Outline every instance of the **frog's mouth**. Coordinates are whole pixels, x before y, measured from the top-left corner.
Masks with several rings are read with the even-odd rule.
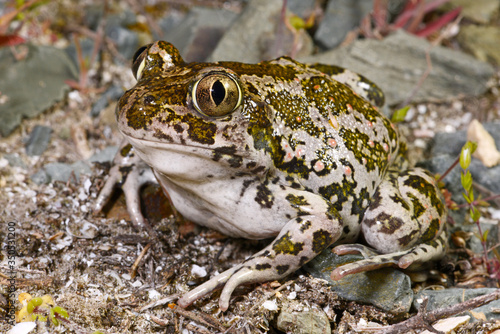
[[[168,176],[191,180],[203,178],[225,177],[229,174],[234,174],[235,170],[240,172],[246,169],[244,166],[248,166],[251,161],[257,162],[247,155],[240,155],[235,146],[213,148],[199,145],[173,143],[154,141],[146,139],[140,139],[132,137],[128,137],[129,142],[133,145],[139,157],[155,170],[160,172]],[[255,166],[255,163],[250,165]]]

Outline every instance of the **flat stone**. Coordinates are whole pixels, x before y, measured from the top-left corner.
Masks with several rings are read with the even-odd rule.
[[[304,56],[311,53],[313,49],[312,40],[308,34],[303,30],[299,31],[297,37],[282,23],[281,14],[283,3],[281,0],[250,0],[240,15],[232,24],[219,42],[217,46],[208,59],[210,61],[235,61],[249,63],[255,63],[265,59],[271,59],[290,53],[296,46],[300,46],[299,50],[295,51],[297,56]]]
[[[477,59],[494,63],[500,66],[500,27],[494,26],[481,26],[470,25],[461,27],[460,32],[457,38],[459,42],[463,47],[474,55]]]
[[[164,39],[176,46],[185,61],[189,62],[198,61],[203,61],[208,57],[233,21],[238,16],[236,13],[223,9],[214,9],[198,7],[193,7],[183,21],[173,29],[166,31]]]
[[[430,52],[432,64],[432,70],[416,93],[411,102],[434,101],[448,100],[461,95],[478,95],[484,93],[488,88],[486,84],[489,78],[495,73],[492,66],[469,55],[440,46],[432,47],[428,41],[399,30],[382,40],[368,39],[358,40],[347,46],[313,56],[300,58],[301,62],[333,64],[347,68],[363,75],[377,84],[386,93],[386,100],[389,105],[394,105],[405,101],[417,86],[420,79],[427,69],[426,52]]]
[[[324,311],[314,308],[303,309],[303,306],[294,306],[294,301],[286,302],[282,307],[277,319],[277,328],[283,332],[297,334],[330,334],[331,330],[329,320]]]
[[[118,146],[109,146],[100,151],[96,153],[88,159],[89,162],[94,163],[100,163],[109,162],[113,161],[114,157],[118,151]]]
[[[26,154],[29,156],[38,156],[42,155],[47,148],[51,138],[52,130],[50,127],[38,125],[33,128],[33,129],[26,144]]]
[[[17,61],[9,48],[0,48],[0,90],[2,94],[2,100],[0,104],[0,135],[7,136],[19,126],[23,117],[32,118],[50,107],[56,102],[62,100],[70,88],[64,81],[69,80],[77,80],[78,72],[76,67],[64,50],[52,47],[27,44],[17,47],[18,51],[25,47],[28,51],[26,58]]]
[[[77,181],[81,174],[86,174],[90,175],[92,171],[90,167],[86,162],[82,161],[78,161],[72,164],[60,163],[49,163],[43,167],[43,172],[40,171],[32,176],[32,181],[39,183],[46,183],[56,181],[68,182],[73,175]]]
[[[332,288],[342,299],[371,304],[391,313],[396,314],[401,314],[409,312],[413,298],[413,293],[410,278],[402,272],[393,268],[384,268],[366,272],[350,275],[338,281],[334,281],[329,277],[332,270],[341,265],[356,260],[362,259],[362,256],[354,255],[350,255],[338,256],[327,249],[306,264],[303,268],[313,276],[328,281]]]
[[[494,288],[463,289],[455,288],[449,288],[451,289],[437,290],[425,290],[418,293],[415,297],[413,305],[415,309],[419,308],[424,298],[427,297],[428,299],[427,311],[432,311],[437,309],[449,307],[470,299],[488,294],[498,290]],[[496,300],[474,309],[470,312],[466,312],[455,315],[472,315],[472,322],[480,320],[474,316],[476,315],[480,318],[484,315],[485,319],[492,320],[500,320],[500,315],[497,311],[500,307],[500,300]]]
[[[326,49],[331,49],[339,45],[344,39],[347,33],[357,27],[361,21],[373,8],[373,1],[369,0],[359,0],[355,1],[349,0],[330,0],[325,11],[324,16],[318,27],[314,37],[319,44]]]

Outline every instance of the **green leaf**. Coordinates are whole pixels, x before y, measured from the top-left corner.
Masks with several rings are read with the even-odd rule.
[[[35,297],[29,301],[27,305],[27,309],[28,313],[33,313],[34,309],[38,306],[42,305],[43,301],[42,298],[38,297]]]
[[[478,222],[481,216],[481,214],[477,208],[473,207],[470,210],[470,214],[471,218],[474,222]]]
[[[410,109],[410,106],[406,106],[402,108],[395,111],[392,116],[391,121],[394,123],[396,123],[404,121],[405,118],[409,109]]]
[[[483,240],[482,241],[486,242],[489,230],[487,230],[483,232]]]
[[[471,160],[472,155],[475,151],[477,147],[477,145],[475,142],[467,141],[462,148],[462,150],[460,156],[460,164],[463,170],[465,170],[469,167]]]
[[[470,193],[472,189],[472,176],[469,170],[467,170],[464,175],[463,171],[461,174],[461,183],[463,187],[467,193]]]

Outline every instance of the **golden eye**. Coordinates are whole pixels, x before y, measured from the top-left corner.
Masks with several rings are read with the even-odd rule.
[[[194,106],[199,112],[207,116],[214,117],[218,117],[225,116],[239,107],[242,101],[242,90],[238,81],[227,73],[219,72],[215,73],[211,72],[195,82],[191,92]]]
[[[145,58],[148,52],[149,47],[153,44],[151,44],[143,46],[136,51],[132,59],[132,71],[134,76],[138,81],[140,78],[145,65]]]

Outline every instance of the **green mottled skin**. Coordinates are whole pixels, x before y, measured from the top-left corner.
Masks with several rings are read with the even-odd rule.
[[[153,170],[158,180],[177,208],[186,218],[233,236],[259,239],[270,237],[277,238],[270,245],[241,264],[208,281],[179,300],[180,306],[186,306],[215,289],[223,287],[220,303],[222,309],[227,309],[232,290],[239,284],[265,281],[284,277],[311,259],[330,245],[355,241],[361,232],[368,243],[384,254],[338,268],[332,275],[335,279],[379,265],[394,264],[404,268],[440,257],[445,247],[443,232],[446,211],[432,176],[420,169],[406,169],[406,145],[400,141],[394,126],[373,106],[383,104],[383,94],[373,83],[353,73],[338,67],[323,64],[305,65],[286,57],[257,64],[230,62],[208,63],[185,63],[172,44],[160,41],[148,46],[135,63],[139,80],[120,100],[116,114],[120,129],[134,147],[137,153]],[[348,252],[351,246],[342,246],[338,252]]]

